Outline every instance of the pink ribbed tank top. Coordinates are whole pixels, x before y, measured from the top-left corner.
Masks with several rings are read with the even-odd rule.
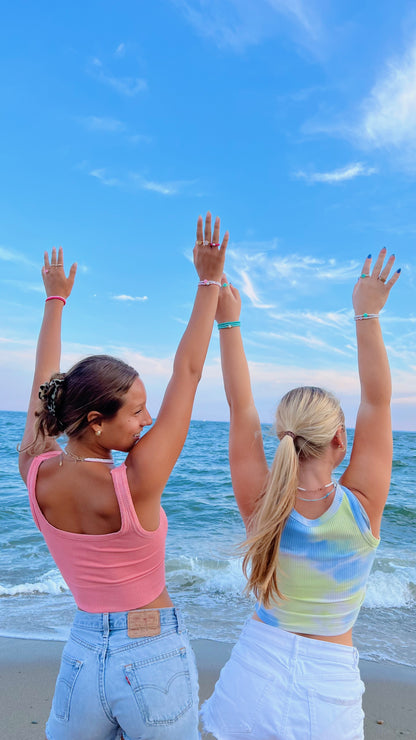
[[[34,521],[43,535],[49,550],[72,594],[78,607],[83,610],[94,613],[132,610],[146,605],[159,596],[165,586],[165,543],[168,525],[165,511],[160,506],[160,522],[157,531],[147,531],[141,526],[134,508],[128,483],[125,463],[110,470],[121,515],[121,529],[113,533],[97,535],[71,533],[56,528],[47,521],[38,505],[35,492],[38,471],[42,461],[62,453],[53,451],[35,457],[30,467],[27,483],[30,505]]]

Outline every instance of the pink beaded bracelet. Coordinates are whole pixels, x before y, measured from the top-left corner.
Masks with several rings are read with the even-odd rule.
[[[204,279],[205,280],[201,280],[198,282],[198,286],[204,286],[215,285],[219,287],[221,287],[221,283],[217,281]]]
[[[56,299],[62,301],[64,305],[66,304],[66,300],[64,297],[55,295],[57,296],[50,296],[46,298],[45,302]]]

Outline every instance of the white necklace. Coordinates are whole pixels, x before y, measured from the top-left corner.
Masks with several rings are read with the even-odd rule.
[[[66,449],[63,452],[63,453],[78,462],[94,462],[110,464],[114,464],[112,457],[108,458],[98,458],[82,457],[77,455]],[[61,456],[60,466],[62,466],[62,458]]]
[[[336,487],[336,483],[332,481],[329,483],[324,485],[319,488],[315,489],[310,489],[311,493],[320,491],[328,487],[330,490],[322,496],[317,498],[307,498],[297,495],[297,498],[302,501],[313,502],[320,501],[325,499],[332,494]],[[298,486],[298,490],[305,492],[309,490]]]

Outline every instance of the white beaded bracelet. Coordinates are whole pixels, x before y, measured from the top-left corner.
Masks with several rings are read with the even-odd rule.
[[[215,285],[219,287],[221,287],[221,283],[217,281],[213,280],[207,280],[205,279],[198,282],[198,286],[204,286]]]

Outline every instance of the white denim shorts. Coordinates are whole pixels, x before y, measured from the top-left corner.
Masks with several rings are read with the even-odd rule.
[[[250,618],[247,622],[229,660],[222,670],[213,694],[202,706],[201,715],[205,731],[213,734],[217,740],[364,740],[362,698],[364,685],[360,678],[356,648],[299,636]]]

